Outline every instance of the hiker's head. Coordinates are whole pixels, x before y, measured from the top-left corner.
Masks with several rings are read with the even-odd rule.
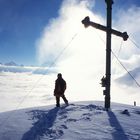
[[[62,78],[62,74],[60,73],[58,73],[57,77],[60,78]]]

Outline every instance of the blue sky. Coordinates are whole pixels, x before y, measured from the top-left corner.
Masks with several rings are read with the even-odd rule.
[[[18,63],[29,64],[36,64],[36,49],[35,44],[36,40],[40,37],[41,33],[48,22],[49,19],[53,17],[58,17],[57,12],[60,6],[61,2],[61,0],[0,0],[0,52],[0,61],[3,62],[11,61],[12,60]]]
[[[49,22],[52,18],[56,18],[60,15],[58,13],[60,8],[63,1],[64,0],[0,0],[0,62],[4,63],[10,61],[14,61],[19,64],[30,65],[38,65],[37,51],[36,47],[36,43],[41,36],[44,29],[49,23]],[[127,0],[114,0],[113,8],[114,18],[115,16],[115,12],[120,9],[128,8],[133,5],[140,6],[140,1],[138,0]],[[95,5],[92,11],[98,13],[105,17],[106,7],[104,0],[96,0]]]

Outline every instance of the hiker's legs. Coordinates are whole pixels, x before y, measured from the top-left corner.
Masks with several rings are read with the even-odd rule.
[[[56,97],[56,106],[59,107],[60,107],[60,97]]]
[[[62,97],[66,105],[68,105],[68,101],[65,96],[64,94],[60,97]]]

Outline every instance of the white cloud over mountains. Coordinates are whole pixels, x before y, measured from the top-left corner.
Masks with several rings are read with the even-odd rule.
[[[57,70],[46,67],[40,67],[26,66],[14,66],[0,65],[0,73],[8,72],[13,73],[20,73],[35,74],[40,74],[43,75],[41,74],[46,75],[53,73],[56,73],[56,71]]]

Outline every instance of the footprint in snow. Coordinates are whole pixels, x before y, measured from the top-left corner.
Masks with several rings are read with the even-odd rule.
[[[67,119],[66,122],[75,122],[79,120],[75,119],[69,118],[71,119]]]

